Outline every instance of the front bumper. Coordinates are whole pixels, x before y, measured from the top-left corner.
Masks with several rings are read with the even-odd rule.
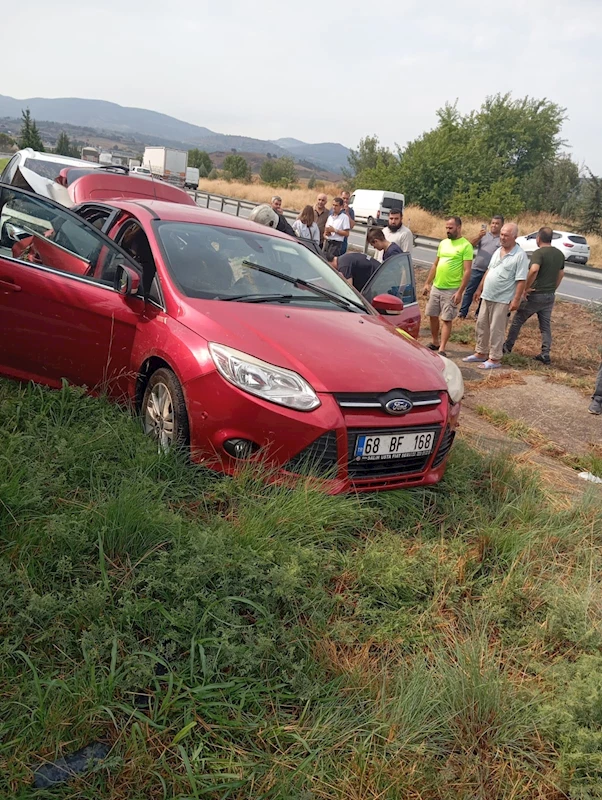
[[[191,435],[191,450],[193,460],[227,474],[235,474],[247,461],[229,456],[223,444],[233,438],[253,441],[259,448],[251,460],[265,463],[271,479],[289,481],[297,476],[310,474],[320,478],[326,492],[334,494],[349,491],[365,492],[433,484],[441,480],[458,423],[460,404],[451,405],[446,392],[434,393],[440,399],[436,405],[416,406],[405,416],[391,416],[379,408],[343,408],[332,394],[320,394],[321,406],[311,412],[299,412],[263,401],[232,386],[214,372],[184,385]],[[359,433],[402,431],[437,430],[434,448],[429,455],[396,459],[392,461],[358,462],[353,457],[355,438]]]

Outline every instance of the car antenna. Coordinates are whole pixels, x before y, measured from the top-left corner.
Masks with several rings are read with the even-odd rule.
[[[155,180],[152,171],[151,163],[149,159],[149,168],[151,180],[153,188],[154,196],[155,200],[158,200],[155,184]]]

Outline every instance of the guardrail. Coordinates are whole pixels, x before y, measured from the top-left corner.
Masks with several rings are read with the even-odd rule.
[[[250,211],[261,203],[195,190],[190,192],[198,206],[209,208],[212,202],[218,203],[220,211],[238,216],[248,216],[248,214],[241,214],[241,211]],[[602,282],[602,269],[586,266],[574,265],[567,261],[565,272],[571,276],[590,281]],[[440,239],[418,235],[415,238],[415,246],[432,252],[433,259],[437,249]],[[366,253],[374,252],[367,242],[368,226],[356,222],[353,231],[353,235],[362,237],[361,249]],[[299,212],[291,209],[283,209],[282,212],[287,219],[293,220],[298,217]],[[426,264],[427,260],[422,259]]]

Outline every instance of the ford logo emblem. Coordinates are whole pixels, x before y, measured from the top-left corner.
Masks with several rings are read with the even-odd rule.
[[[387,401],[385,409],[389,414],[396,415],[401,415],[407,413],[412,409],[413,405],[409,399],[403,398],[397,398]]]

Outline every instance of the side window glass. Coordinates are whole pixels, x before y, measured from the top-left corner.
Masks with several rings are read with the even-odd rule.
[[[554,231],[552,237],[553,240],[556,240],[562,238],[562,235],[559,233]]]
[[[416,301],[415,289],[412,277],[411,263],[408,255],[404,254],[391,257],[384,262],[382,266],[365,287],[362,293],[369,303],[379,294],[391,294],[399,297],[406,305]]]
[[[59,271],[95,279],[94,270],[102,251],[113,262],[120,258],[122,264],[126,258],[117,249],[113,248],[83,222],[66,210],[56,206],[41,198],[23,193],[16,189],[1,189],[0,194],[0,248],[10,257],[37,265],[43,265]]]

